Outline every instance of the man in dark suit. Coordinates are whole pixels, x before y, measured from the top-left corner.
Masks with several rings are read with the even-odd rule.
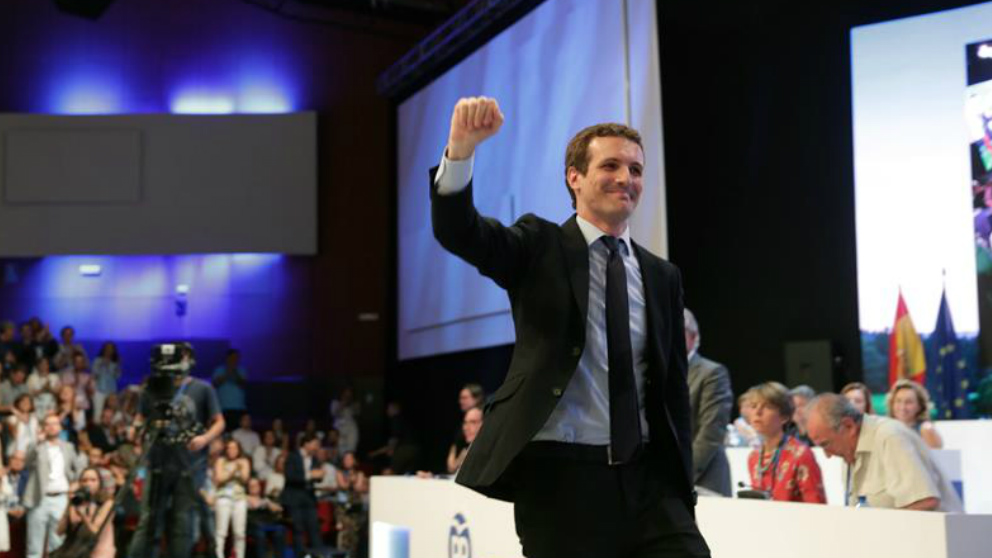
[[[292,534],[295,556],[299,558],[304,556],[303,547],[304,532],[310,541],[308,548],[315,552],[322,550],[323,546],[319,528],[315,494],[313,484],[323,478],[323,473],[316,455],[321,443],[315,434],[307,434],[301,439],[299,449],[288,453],[285,466],[285,486],[281,495],[281,504],[292,519]]]
[[[724,365],[708,359],[698,353],[701,337],[698,322],[690,310],[685,309],[685,332],[688,355],[688,380],[692,417],[694,472],[695,485],[728,497],[732,496],[731,478],[729,462],[725,452],[725,441],[734,399],[728,370]]]
[[[513,501],[517,532],[525,555],[531,558],[636,558],[710,555],[694,523],[690,423],[681,280],[678,269],[631,241],[627,224],[642,194],[644,159],[639,133],[625,125],[607,124],[587,128],[574,137],[566,149],[565,179],[577,214],[560,226],[528,213],[510,227],[479,215],[472,203],[471,166],[476,146],[498,131],[504,120],[495,99],[461,99],[454,109],[448,144],[440,167],[431,172],[432,218],[435,236],[446,249],[470,263],[508,291],[516,330],[516,345],[507,378],[488,405],[485,423],[458,473],[457,482],[492,497]]]

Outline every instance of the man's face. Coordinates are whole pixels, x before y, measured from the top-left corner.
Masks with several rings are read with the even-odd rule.
[[[61,338],[64,344],[72,344],[74,337],[74,329],[69,327],[62,329],[61,332]]]
[[[240,428],[246,430],[251,430],[251,419],[249,415],[245,414],[240,419]]]
[[[61,432],[61,424],[59,418],[56,416],[51,415],[46,417],[43,424],[43,429],[46,439],[51,440],[57,439]]]
[[[477,408],[473,408],[466,412],[463,421],[463,433],[467,442],[473,443],[482,425],[483,419],[482,411]]]
[[[576,197],[576,208],[579,215],[593,223],[604,222],[613,225],[623,223],[631,216],[639,201],[643,188],[644,155],[641,149],[636,143],[621,137],[596,137],[588,145],[589,164],[585,176],[573,167],[568,170],[568,182]]]
[[[88,454],[89,462],[91,466],[100,466],[104,465],[103,453],[101,449],[97,448],[92,448]]]
[[[807,427],[807,433],[812,442],[823,449],[827,457],[838,456],[850,464],[854,462],[855,453],[860,432],[857,424],[850,418],[843,418],[838,429],[834,430],[826,419],[817,411],[808,416]]]
[[[310,440],[304,445],[304,449],[308,456],[315,456],[320,447],[320,443],[319,439],[315,438]]]
[[[696,340],[698,338],[698,334],[687,329],[685,329],[685,337],[686,349],[687,353],[691,353],[695,346]]]
[[[18,451],[11,456],[9,465],[10,469],[14,472],[20,472],[24,470],[25,464],[25,457],[24,452]]]

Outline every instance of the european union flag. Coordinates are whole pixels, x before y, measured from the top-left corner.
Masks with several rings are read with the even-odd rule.
[[[970,386],[970,370],[960,348],[946,296],[946,289],[942,295],[936,326],[931,338],[932,342],[934,361],[932,366],[933,374],[928,374],[928,388],[937,411],[937,419],[963,419],[970,418],[970,409],[967,396]]]

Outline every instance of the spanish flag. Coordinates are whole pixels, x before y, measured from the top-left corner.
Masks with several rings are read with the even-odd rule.
[[[921,339],[914,326],[900,289],[898,298],[897,311],[889,342],[889,382],[890,386],[900,379],[908,378],[921,384],[925,383],[926,361],[924,346]]]

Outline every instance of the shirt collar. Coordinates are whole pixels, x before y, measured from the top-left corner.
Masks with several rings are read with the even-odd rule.
[[[580,216],[576,215],[576,221],[589,247],[603,236],[607,236],[607,234],[590,222]],[[630,236],[630,228],[629,224],[619,238],[623,240],[627,247],[628,253],[632,253],[632,246]]]

